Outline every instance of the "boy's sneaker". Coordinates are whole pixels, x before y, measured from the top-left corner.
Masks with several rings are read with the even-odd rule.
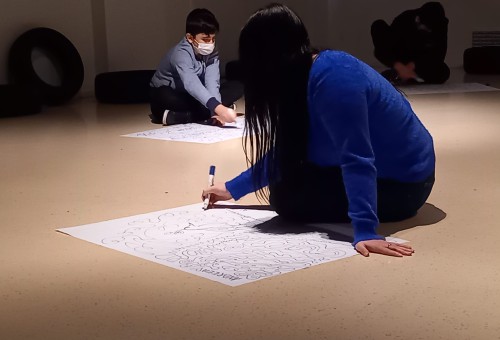
[[[165,110],[161,118],[152,114],[149,115],[152,123],[157,124],[161,124],[165,126],[190,123],[194,122],[193,115],[190,111],[184,112],[178,112],[169,110]]]
[[[162,124],[162,123],[161,119],[157,118],[156,116],[151,113],[150,115],[149,113],[150,120],[151,118],[151,123],[156,124]]]

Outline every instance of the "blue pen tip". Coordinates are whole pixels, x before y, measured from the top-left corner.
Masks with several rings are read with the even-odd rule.
[[[209,174],[211,175],[215,175],[215,166],[211,165],[213,166],[210,166]]]

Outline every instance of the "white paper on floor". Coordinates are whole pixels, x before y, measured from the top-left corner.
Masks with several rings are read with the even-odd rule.
[[[406,95],[428,94],[451,93],[475,92],[494,91],[498,91],[499,89],[481,84],[477,83],[447,83],[443,84],[422,84],[416,85],[398,86]]]
[[[194,123],[174,125],[161,128],[123,135],[125,137],[147,138],[170,141],[189,142],[207,144],[215,143],[242,137],[244,128],[244,117],[237,117],[235,123],[229,123],[222,127],[213,126]]]
[[[274,212],[268,210],[248,209],[244,206],[224,205],[204,211],[201,203],[187,206],[75,227],[56,229],[60,232],[103,246],[232,286],[236,286],[320,264],[349,257],[357,254],[342,230],[352,230],[346,225],[340,225],[336,231],[334,225],[313,225],[298,227],[282,221]],[[406,241],[394,238],[386,238],[392,242],[401,243]]]

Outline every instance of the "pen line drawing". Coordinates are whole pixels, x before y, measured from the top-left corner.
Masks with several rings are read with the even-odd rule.
[[[199,204],[82,226],[58,229],[62,232],[112,249],[117,250],[229,285],[235,286],[309,267],[323,263],[355,255],[355,251],[350,243],[328,239],[323,232],[315,232],[275,234],[262,232],[255,227],[277,216],[273,211],[239,209],[210,209],[204,212]]]
[[[207,144],[215,143],[242,137],[244,132],[244,117],[237,117],[235,123],[226,124],[224,127],[220,127],[194,123],[176,125],[134,133],[123,135],[125,137],[145,138],[172,141],[187,142]]]
[[[410,95],[428,94],[449,93],[479,92],[490,91],[498,91],[499,89],[478,83],[446,83],[444,84],[428,84],[408,85],[399,87],[405,94]]]

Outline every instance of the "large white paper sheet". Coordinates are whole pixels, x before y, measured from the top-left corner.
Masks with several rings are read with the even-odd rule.
[[[350,242],[333,240],[328,237],[328,227],[324,226],[323,231],[313,228],[299,230],[295,227],[282,226],[274,212],[266,210],[248,209],[237,205],[211,209],[204,211],[201,204],[187,206],[80,226],[58,229],[60,232],[106,247],[232,286],[236,286],[324,263],[349,257],[357,254]],[[405,242],[395,238],[387,238],[392,242]]]
[[[425,84],[402,86],[398,87],[407,95],[430,94],[451,93],[477,92],[492,91],[498,91],[499,89],[481,84],[477,83],[447,83],[443,84]]]
[[[187,142],[207,144],[215,143],[242,137],[244,129],[244,117],[237,117],[236,122],[227,124],[223,127],[212,126],[194,123],[168,126],[161,128],[123,135],[125,137],[146,138],[170,141]]]

